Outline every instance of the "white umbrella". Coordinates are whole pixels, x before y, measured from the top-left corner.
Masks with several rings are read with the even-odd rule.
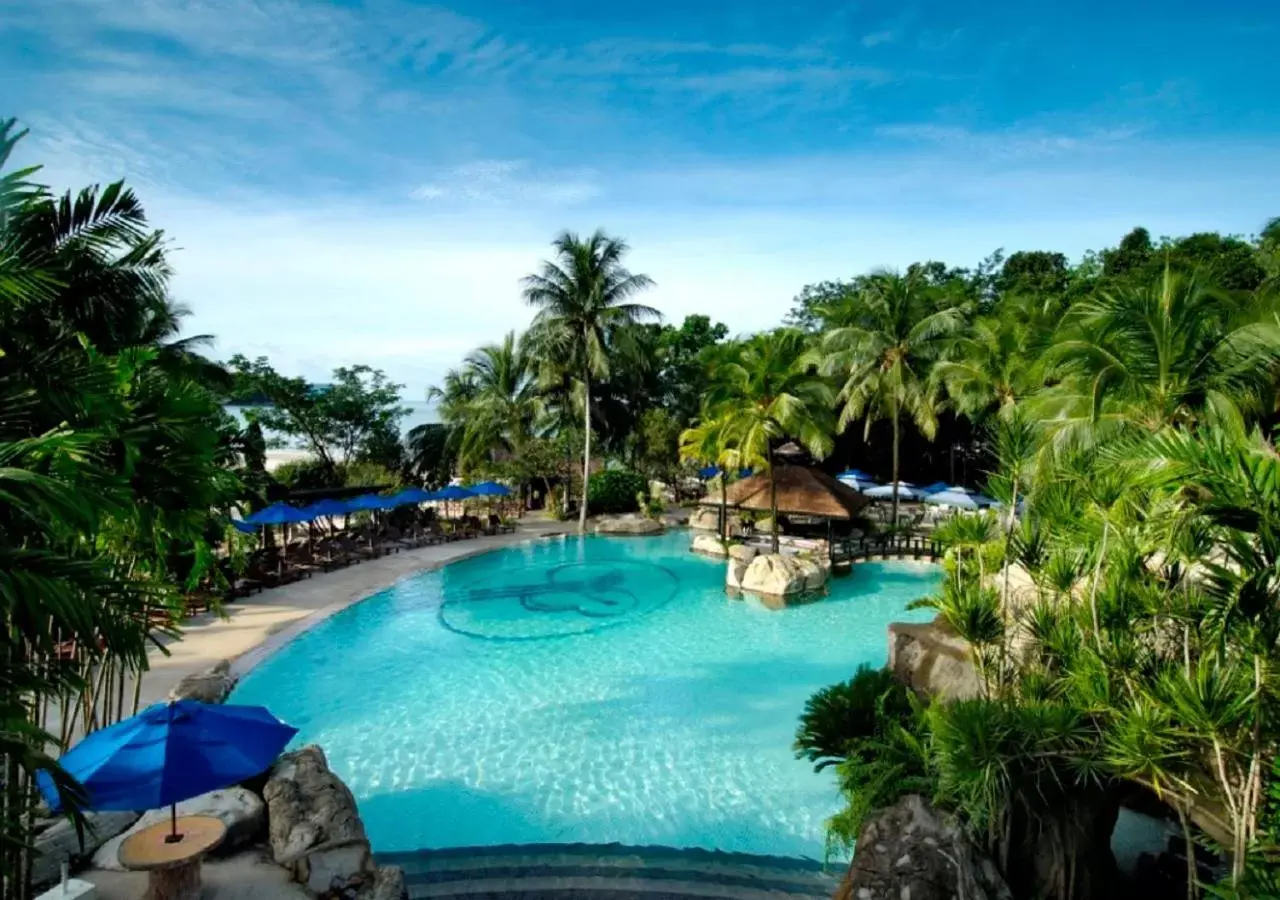
[[[849,474],[842,474],[836,478],[842,483],[852,488],[856,491],[864,493],[871,489],[879,487],[878,483]]]
[[[897,482],[899,500],[917,500],[924,496],[914,485],[903,482]],[[880,499],[891,499],[894,491],[893,484],[889,484],[876,487],[863,491],[865,496]]]
[[[924,502],[928,504],[949,506],[957,508],[977,510],[983,507],[983,501],[987,498],[981,498],[962,488],[952,488],[947,490],[928,495],[924,498]]]

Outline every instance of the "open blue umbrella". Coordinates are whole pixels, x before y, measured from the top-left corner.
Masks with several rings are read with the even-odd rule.
[[[189,699],[151,705],[133,717],[90,734],[58,760],[62,768],[84,787],[87,798],[86,808],[97,810],[143,810],[170,806],[176,836],[176,803],[256,776],[269,768],[298,730],[280,721],[263,707],[203,704]],[[61,800],[48,771],[37,772],[37,784],[52,809],[58,810]]]
[[[472,485],[465,489],[477,496],[493,496],[506,497],[511,495],[511,490],[505,486],[492,481],[487,481]]]
[[[251,525],[257,526],[289,524],[305,521],[309,518],[298,508],[282,502],[277,502],[244,518],[243,521]]]
[[[924,496],[920,490],[913,485],[905,482],[898,482],[898,496],[900,500],[917,500]],[[893,484],[875,486],[864,491],[864,496],[880,499],[891,499],[893,495]]]
[[[324,498],[302,509],[310,521],[320,517],[346,515],[350,510],[348,503],[344,501],[331,498]]]
[[[864,473],[857,473],[855,469],[855,474],[843,473],[837,477],[837,480],[859,492],[867,492],[867,491],[881,486],[867,478],[861,478],[856,476]]]
[[[238,531],[245,534],[256,535],[258,530],[256,526],[243,520],[237,520],[233,519],[231,522],[232,526]]]
[[[861,482],[870,482],[874,480],[873,476],[859,469],[848,469],[836,476],[840,480],[852,479]]]
[[[946,482],[938,481],[919,489],[923,494],[927,495],[934,494],[951,489],[951,488]]]
[[[393,496],[398,505],[409,503],[420,503],[432,499],[432,493],[420,487],[414,486],[403,489]]]
[[[721,470],[718,466],[711,465],[700,469],[698,473],[699,478],[705,480],[713,478],[720,474]]]
[[[463,500],[477,496],[471,490],[457,485],[449,485],[434,493],[431,499],[436,500]]]
[[[352,499],[347,502],[347,506],[351,511],[380,510],[388,508],[386,504],[389,498],[374,494],[364,494]]]
[[[974,494],[963,488],[953,487],[924,497],[924,502],[929,504],[950,506],[955,508],[976,510],[981,508],[985,505],[982,501],[986,499]]]

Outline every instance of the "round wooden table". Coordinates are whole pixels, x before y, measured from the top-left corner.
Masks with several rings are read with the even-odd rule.
[[[148,885],[146,900],[198,900],[201,894],[201,862],[204,855],[219,845],[225,837],[226,827],[219,819],[211,816],[184,816],[176,819],[177,841],[169,841],[174,825],[167,819],[131,835],[119,846],[118,859],[126,869],[148,871]]]

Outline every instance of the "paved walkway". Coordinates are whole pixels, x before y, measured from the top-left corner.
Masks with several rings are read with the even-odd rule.
[[[233,659],[233,670],[241,675],[275,649],[336,612],[409,576],[462,558],[528,540],[571,532],[574,523],[529,518],[522,521],[516,533],[471,539],[403,551],[255,594],[225,605],[223,618],[206,612],[184,622],[182,639],[167,644],[168,655],[153,650],[150,670],[142,676],[141,706],[162,700],[184,676],[208,669],[223,659]]]

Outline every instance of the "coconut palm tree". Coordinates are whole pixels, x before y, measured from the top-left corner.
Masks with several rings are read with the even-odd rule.
[[[648,276],[630,272],[622,263],[628,249],[626,242],[598,230],[586,239],[567,231],[554,240],[555,260],[544,261],[540,271],[523,279],[525,300],[538,310],[532,327],[542,348],[550,353],[546,361],[573,375],[582,383],[584,440],[582,501],[578,528],[585,533],[592,430],[592,379],[606,377],[610,370],[610,347],[618,331],[642,321],[660,319],[660,313],[651,307],[632,302],[631,298],[654,283]]]
[[[1061,338],[1050,351],[1050,376],[1059,383],[1037,400],[1039,416],[1053,420],[1071,436],[1101,438],[1113,432],[1135,429],[1150,433],[1172,425],[1195,427],[1207,420],[1260,412],[1273,398],[1274,369],[1280,361],[1280,326],[1254,295],[1233,294],[1219,289],[1198,273],[1184,274],[1167,266],[1159,279],[1149,284],[1127,283],[1086,298],[1073,307]]]
[[[539,407],[530,357],[514,332],[509,332],[500,344],[484,345],[467,356],[461,368],[447,373],[443,386],[429,389],[428,397],[438,402],[442,419],[454,431],[459,462],[464,469],[491,462],[495,451],[518,454],[520,446],[531,436]]]
[[[838,426],[842,432],[854,420],[863,419],[868,433],[873,422],[887,418],[892,427],[892,521],[897,524],[901,426],[903,417],[909,417],[924,436],[933,438],[942,401],[937,378],[932,377],[931,368],[966,322],[963,310],[929,282],[917,268],[904,275],[883,270],[864,279],[858,303],[848,304],[842,320],[825,335],[822,346],[822,371],[841,380],[839,399],[842,403]]]
[[[820,459],[830,452],[834,444],[832,414],[834,398],[829,384],[817,373],[805,333],[792,327],[756,335],[727,351],[716,367],[704,424],[720,449],[715,459],[730,469],[748,467],[769,473],[772,526],[772,551],[778,552],[778,512],[773,450],[788,437],[798,440],[811,455]]]

